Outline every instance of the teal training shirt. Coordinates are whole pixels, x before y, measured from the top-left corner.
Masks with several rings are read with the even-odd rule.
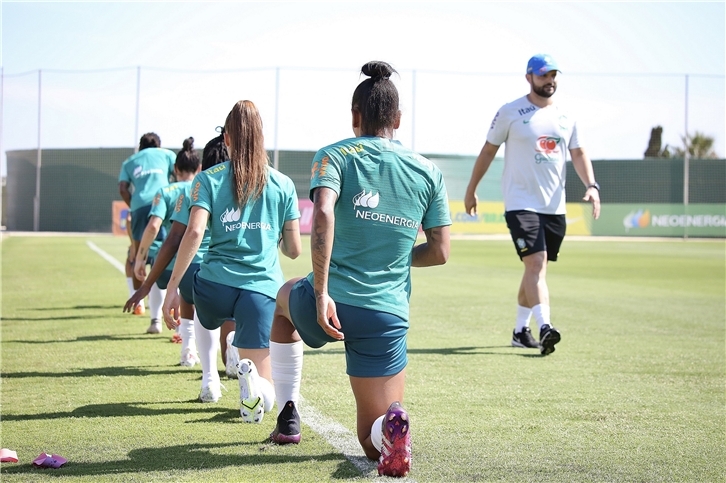
[[[119,176],[119,182],[124,181],[129,183],[133,186],[130,209],[132,212],[142,207],[152,204],[155,195],[160,188],[169,184],[169,178],[173,175],[176,156],[171,150],[160,148],[146,148],[136,153],[125,160],[122,165]]]
[[[203,171],[195,178],[191,195],[193,206],[198,206],[210,212],[209,225],[211,236],[209,248],[198,273],[199,277],[228,286],[258,292],[274,298],[283,282],[282,272],[279,262],[278,244],[286,221],[299,219],[298,201],[294,185],[291,179],[278,171],[268,167],[267,183],[260,197],[241,207],[235,205],[232,189],[231,165],[228,161]]]
[[[191,192],[192,182],[189,182],[183,189],[177,198],[171,218],[171,222],[177,222],[182,224],[188,227],[191,207]],[[207,253],[209,245],[210,235],[209,230],[206,228],[200,246],[193,258],[191,264],[199,264],[203,261],[203,256]]]
[[[344,140],[319,150],[313,160],[310,196],[315,188],[327,187],[339,194],[335,207],[335,232],[329,274],[328,293],[336,302],[390,313],[409,320],[410,274],[412,251],[420,228],[427,229],[451,224],[447,193],[441,171],[432,162],[402,146],[399,142],[377,137],[359,137]],[[307,278],[314,287],[312,272]]]
[[[162,221],[161,227],[165,229],[167,234],[171,227],[171,219],[178,196],[186,189],[190,189],[191,185],[191,181],[182,181],[173,183],[160,189],[155,196],[149,213],[149,217],[154,216],[159,217]],[[155,248],[152,255],[151,248],[149,256],[156,256],[162,243],[156,242],[151,246]],[[174,256],[167,267],[168,270],[172,270],[176,256]]]

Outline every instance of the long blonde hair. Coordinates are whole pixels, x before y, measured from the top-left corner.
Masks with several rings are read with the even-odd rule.
[[[233,194],[235,201],[239,207],[243,207],[251,200],[257,199],[262,193],[267,181],[267,168],[269,164],[267,153],[265,149],[261,117],[254,103],[248,100],[243,100],[236,103],[227,116],[224,128],[230,144],[229,149]]]

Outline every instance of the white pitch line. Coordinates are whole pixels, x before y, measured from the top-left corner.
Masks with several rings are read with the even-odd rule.
[[[377,463],[367,458],[359,444],[356,436],[345,427],[333,420],[325,416],[303,399],[299,409],[301,420],[314,431],[320,435],[330,444],[339,451],[364,475],[368,475],[377,468]],[[87,240],[86,242],[90,249],[98,254],[125,275],[125,267],[117,260],[92,242]]]
[[[121,272],[121,273],[125,274],[125,266],[112,256],[100,248],[92,242],[87,240],[86,243],[89,247],[92,250],[98,254]]]
[[[355,435],[346,428],[337,422],[325,416],[316,409],[301,397],[300,412],[301,420],[312,429],[321,436],[330,444],[341,452],[363,475],[367,475],[377,468],[377,463],[367,458],[364,453]]]

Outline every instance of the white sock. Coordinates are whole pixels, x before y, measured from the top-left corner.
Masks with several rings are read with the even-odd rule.
[[[516,333],[520,333],[524,328],[529,327],[529,323],[532,312],[532,308],[524,307],[518,304],[517,308],[517,312],[515,330]]]
[[[272,375],[277,401],[278,414],[282,411],[287,401],[292,401],[297,405],[299,400],[303,361],[303,343],[301,341],[293,343],[280,343],[270,342],[270,354]]]
[[[264,402],[264,412],[270,412],[273,408],[276,400],[275,389],[272,383],[268,380],[263,377],[259,376],[257,381],[258,387],[261,391]]]
[[[196,351],[195,329],[194,324],[194,320],[192,319],[181,318],[181,324],[177,327],[177,331],[181,337],[182,341],[182,345],[181,349],[182,353],[189,348]]]
[[[385,414],[377,418],[372,425],[371,430],[371,441],[375,448],[380,452],[383,444],[383,433],[382,426]]]
[[[219,348],[219,328],[211,331],[203,327],[199,321],[195,312],[194,321],[194,327],[198,352],[202,369],[202,388],[206,387],[212,382],[220,383],[217,367],[217,355]]]
[[[550,305],[545,305],[539,304],[532,307],[532,312],[536,321],[537,321],[539,328],[546,324],[546,325],[550,325]]]
[[[162,310],[163,302],[165,298],[166,294],[166,290],[161,290],[155,282],[151,288],[148,295],[149,299],[150,318],[160,320],[162,319]]]

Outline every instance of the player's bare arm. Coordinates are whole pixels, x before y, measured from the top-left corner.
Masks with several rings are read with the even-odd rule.
[[[479,183],[489,168],[500,146],[491,144],[487,140],[476,160],[465,195],[465,211],[470,215],[475,215],[477,211],[478,198],[476,194],[476,190]]]
[[[313,223],[311,237],[311,252],[314,280],[314,287],[319,324],[327,334],[339,340],[343,340],[343,335],[340,331],[341,326],[336,313],[334,301],[328,296],[328,276],[334,236],[334,226],[335,222],[334,207],[337,200],[337,194],[330,188],[316,188],[313,194],[314,207],[313,212]]]
[[[426,242],[413,247],[412,262],[412,267],[424,267],[442,265],[446,263],[448,259],[450,251],[450,226],[442,226],[424,230]]]
[[[598,219],[600,214],[600,205],[599,188],[596,183],[592,163],[583,148],[575,148],[570,150],[571,159],[576,172],[586,188],[586,191],[583,200],[592,204],[593,210],[592,214],[594,219]]]

